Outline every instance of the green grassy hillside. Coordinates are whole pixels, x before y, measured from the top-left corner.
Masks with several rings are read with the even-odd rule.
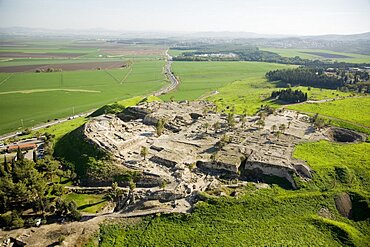
[[[338,100],[322,103],[308,103],[292,105],[287,108],[299,111],[310,113],[318,113],[325,116],[337,118],[343,120],[353,122],[365,126],[370,127],[370,97],[360,97],[356,98],[350,98]]]

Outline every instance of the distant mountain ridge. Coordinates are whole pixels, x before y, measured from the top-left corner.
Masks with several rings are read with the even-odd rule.
[[[279,39],[296,38],[300,39],[341,40],[345,41],[364,40],[370,40],[370,32],[355,34],[345,34],[347,35],[339,34],[315,35],[307,35],[275,34],[263,34],[252,32],[213,31],[201,32],[180,32],[150,31],[135,31],[111,30],[102,28],[84,29],[56,29],[40,28],[18,27],[0,27],[0,34],[5,35],[48,35],[52,36],[56,35],[58,36],[62,35],[71,36],[98,36],[119,37],[123,37],[127,36],[131,37],[148,38],[197,38],[230,39]]]

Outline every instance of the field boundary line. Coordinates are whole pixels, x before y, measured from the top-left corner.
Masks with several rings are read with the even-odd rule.
[[[130,69],[131,70],[129,70],[121,81],[120,84],[124,84],[123,83],[131,73],[133,69],[132,68],[131,66]]]
[[[0,86],[1,86],[9,79],[15,74],[13,73],[10,75],[2,81],[0,82]]]
[[[106,70],[104,70],[108,75],[118,83],[120,83],[120,81],[109,72]]]

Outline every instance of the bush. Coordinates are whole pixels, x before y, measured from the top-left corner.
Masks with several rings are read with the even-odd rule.
[[[75,210],[72,210],[70,214],[73,220],[77,220],[77,221],[81,220],[82,216],[82,215],[77,209],[73,209]]]
[[[30,128],[26,128],[26,129],[22,131],[22,135],[27,135],[31,134],[32,130]]]
[[[17,215],[18,214],[14,214],[11,224],[11,228],[13,229],[22,228],[24,225],[24,220]]]
[[[9,211],[5,213],[0,215],[0,227],[9,227],[11,225],[12,219],[12,213]]]

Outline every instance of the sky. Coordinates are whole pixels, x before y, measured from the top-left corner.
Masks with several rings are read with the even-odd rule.
[[[216,31],[245,32],[253,32],[263,34],[286,34],[309,35],[334,34],[348,34],[370,32],[370,0],[221,0],[0,0],[0,27],[24,27],[58,29],[90,29],[101,28],[110,30],[131,31],[160,31],[193,32]]]

